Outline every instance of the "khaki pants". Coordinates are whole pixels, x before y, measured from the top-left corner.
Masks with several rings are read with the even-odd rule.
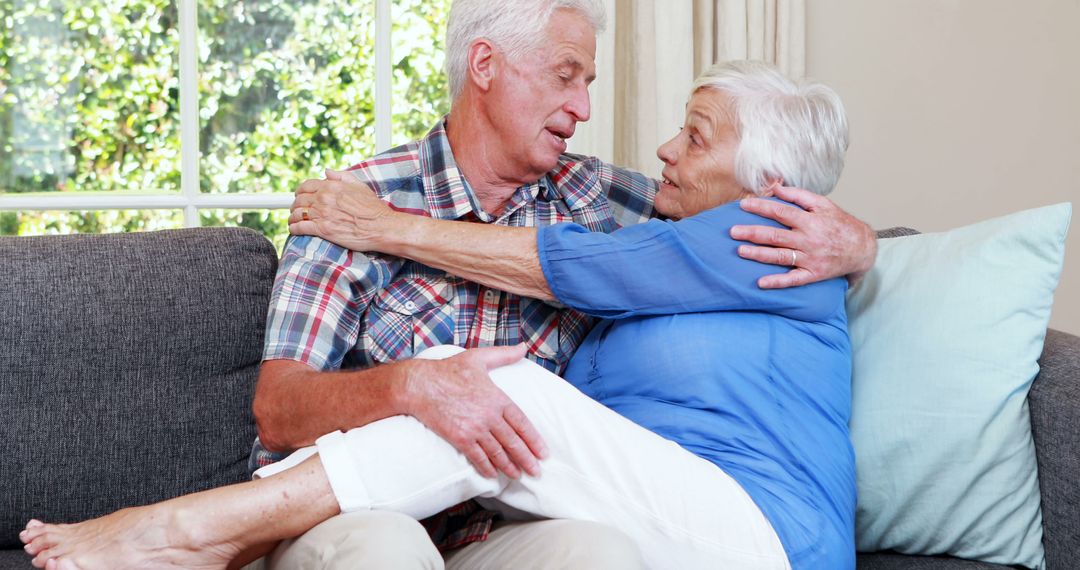
[[[486,541],[472,544],[440,556],[421,525],[411,517],[388,511],[371,511],[339,515],[324,522],[297,539],[283,542],[271,555],[249,566],[244,570],[339,570],[366,569],[421,570],[540,569],[602,569],[635,570],[643,567],[637,548],[625,534],[597,523],[584,521],[552,520],[526,522],[498,523]]]

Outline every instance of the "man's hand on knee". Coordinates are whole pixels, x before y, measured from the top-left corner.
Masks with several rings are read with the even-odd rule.
[[[487,371],[519,361],[525,354],[525,345],[472,349],[443,360],[414,360],[405,385],[404,409],[461,451],[483,476],[494,477],[499,470],[512,478],[519,478],[522,471],[534,476],[539,474],[539,460],[547,456],[546,446],[536,429],[517,405],[491,381]]]

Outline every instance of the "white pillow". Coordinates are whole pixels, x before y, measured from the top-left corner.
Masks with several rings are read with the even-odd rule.
[[[1021,212],[946,232],[879,240],[879,255],[873,270],[849,292],[847,303],[854,362],[851,434],[856,454],[858,500],[855,541],[859,551],[893,550],[907,554],[943,554],[1001,564],[1043,568],[1042,525],[1036,461],[1026,397],[1034,378],[1063,261],[1064,243],[1072,211],[1068,203]]]

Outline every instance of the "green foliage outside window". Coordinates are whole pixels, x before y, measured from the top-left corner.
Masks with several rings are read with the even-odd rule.
[[[0,0],[0,193],[108,192],[115,193],[179,192],[180,182],[179,36],[176,0]],[[321,176],[323,168],[343,168],[374,153],[374,0],[198,0],[199,31],[200,191],[213,193],[291,192],[302,179]],[[393,87],[393,124],[395,145],[421,136],[448,107],[441,45],[450,0],[394,0],[392,9]],[[178,224],[177,211],[123,211],[119,212],[0,212],[0,234],[146,230]],[[202,225],[245,225],[281,241],[286,231],[283,212],[200,211]]]

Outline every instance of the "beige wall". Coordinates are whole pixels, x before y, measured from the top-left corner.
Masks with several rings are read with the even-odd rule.
[[[852,142],[844,175],[833,199],[877,228],[903,224],[925,231],[938,231],[1029,208],[1066,201],[1074,202],[1074,221],[1067,244],[1064,272],[1056,294],[1051,326],[1080,335],[1080,0],[811,0],[807,2],[807,74],[831,84],[844,98],[851,122]]]

